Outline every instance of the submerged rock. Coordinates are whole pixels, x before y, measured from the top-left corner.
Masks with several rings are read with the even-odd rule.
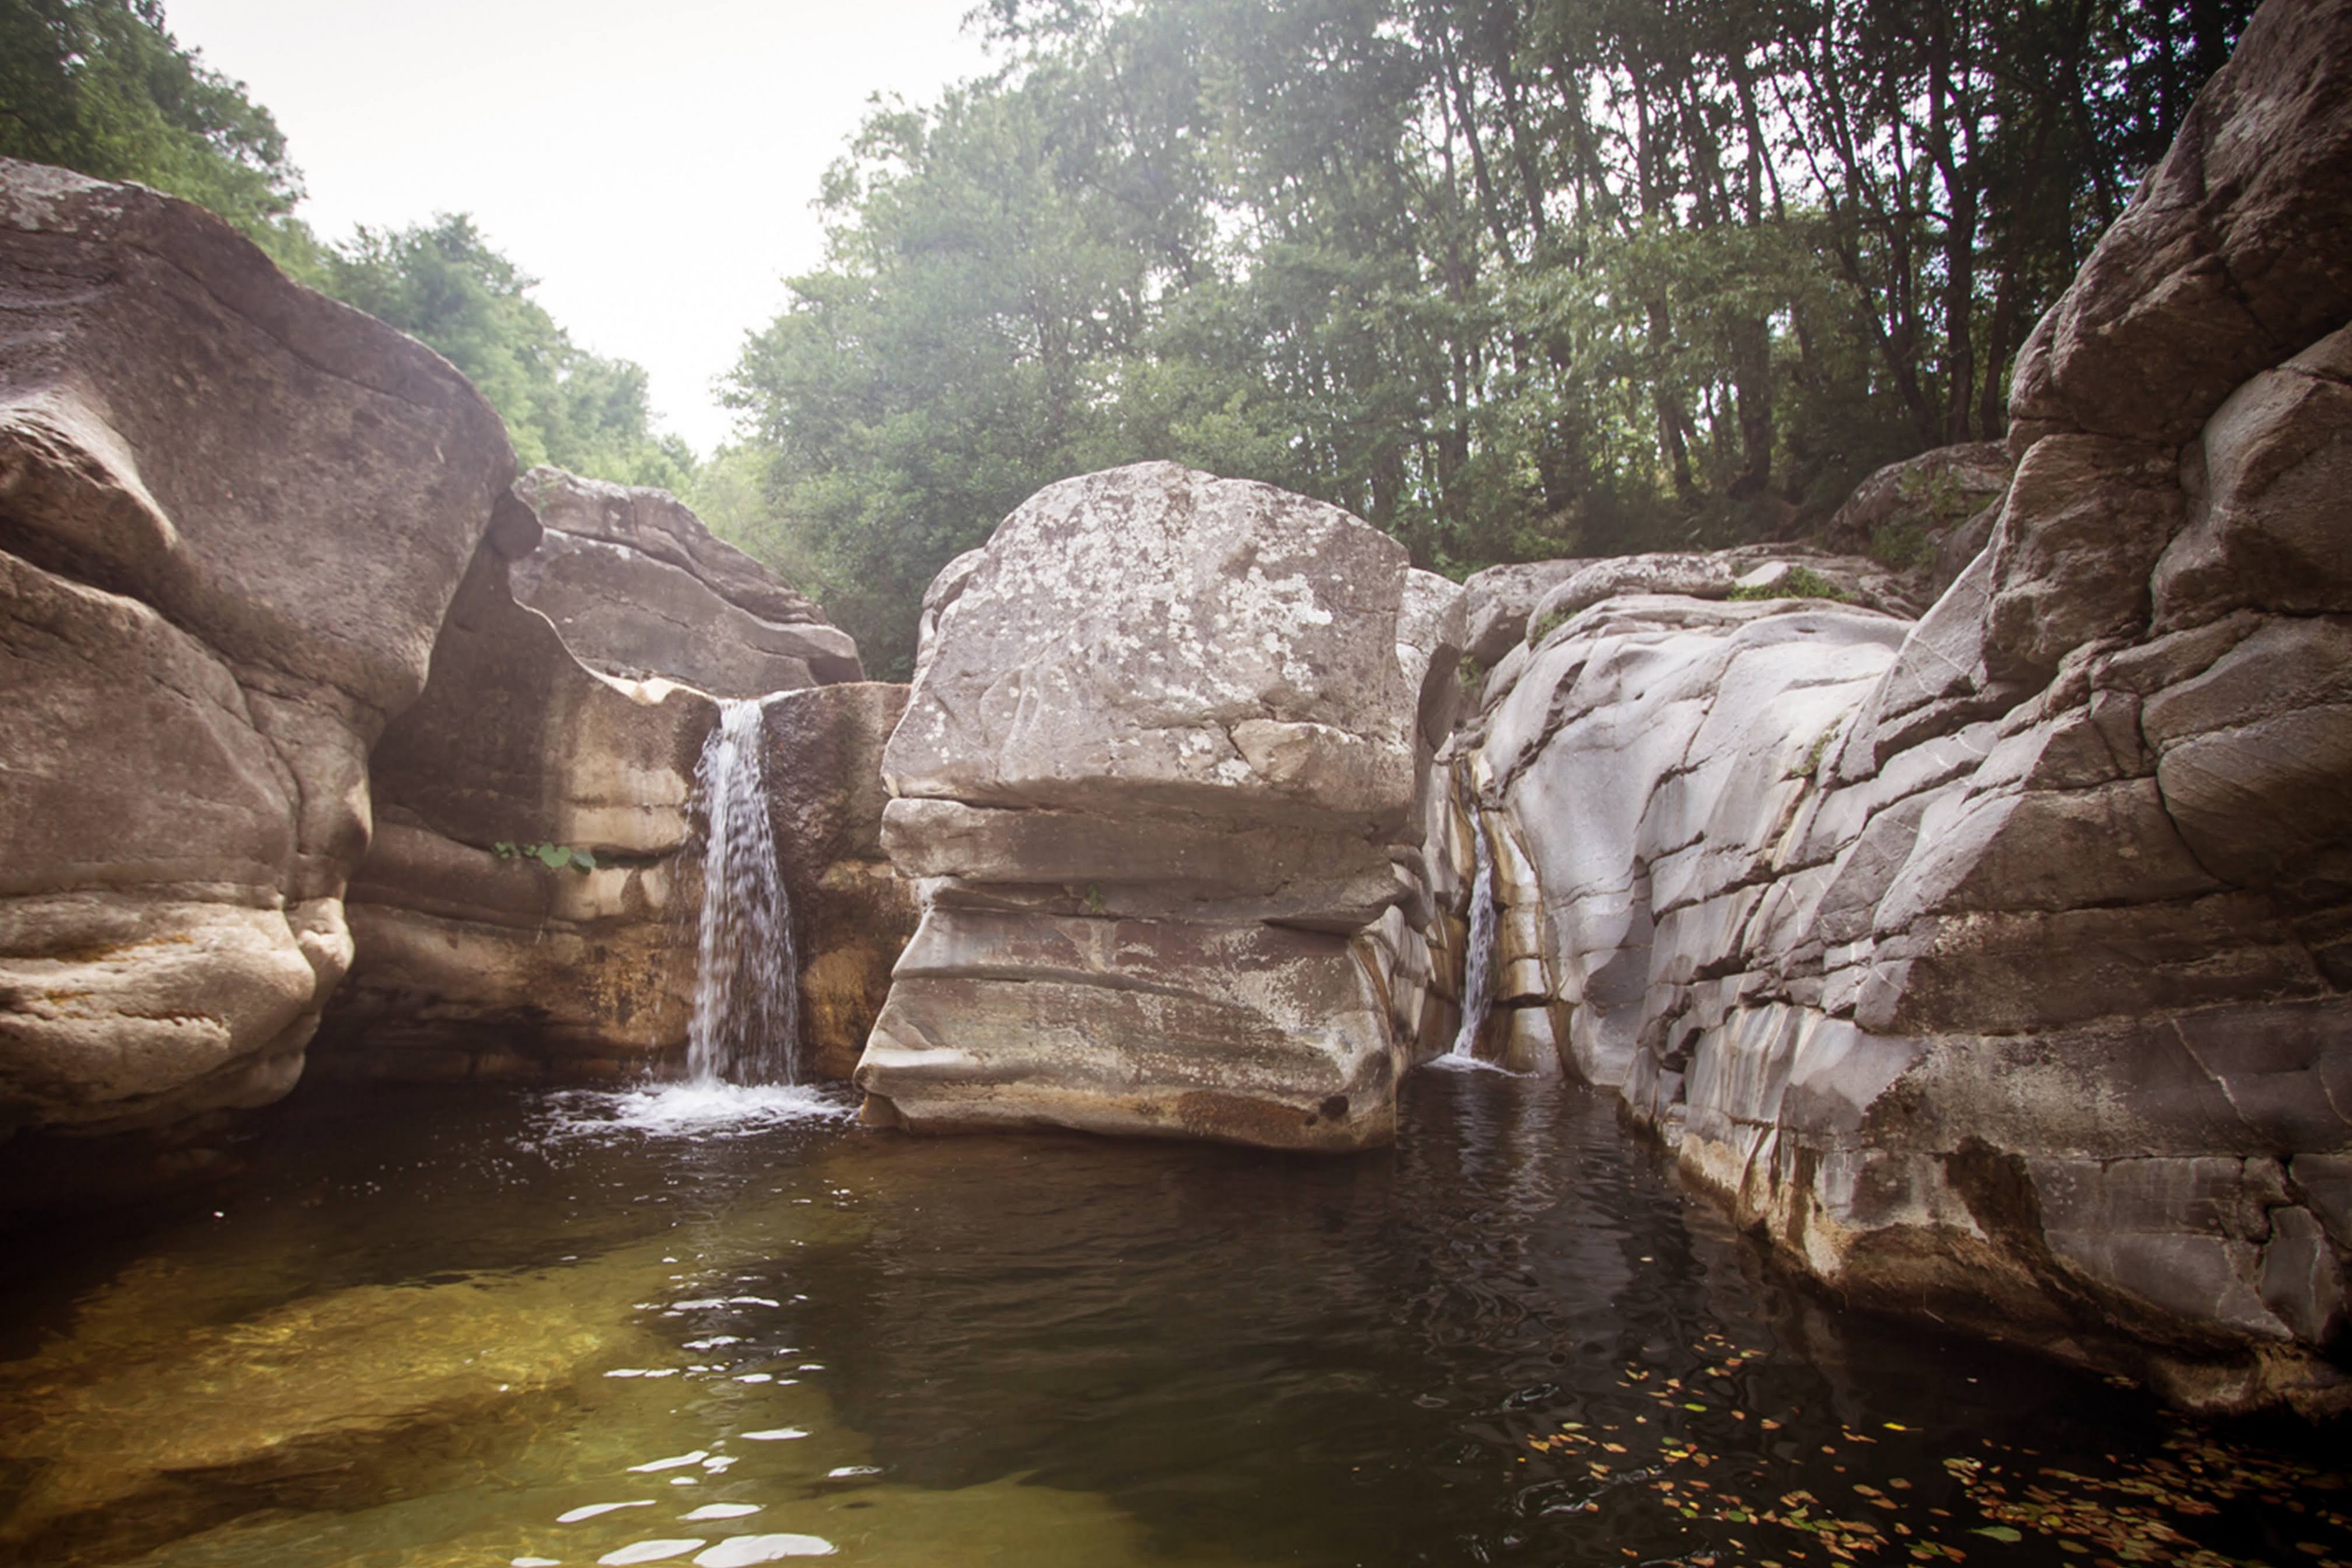
[[[922,670],[884,756],[883,844],[902,873],[923,880],[924,915],[856,1071],[873,1118],[924,1128],[1039,1124],[1206,1136],[1281,1146],[1353,1147],[1391,1135],[1395,1073],[1402,1064],[1371,956],[1352,939],[1419,882],[1406,827],[1416,795],[1416,734],[1425,685],[1454,682],[1454,591],[1410,584],[1402,548],[1336,508],[1256,485],[1151,463],[1053,485],[1019,508],[933,598]]]
[[[1609,588],[1488,680],[1485,710],[1459,739],[1463,792],[1524,844],[1536,885],[1504,901],[1542,917],[1542,1009],[1566,1022],[1563,1065],[1622,1092],[1633,1116],[1678,1148],[1681,1166],[1800,1267],[1861,1303],[1956,1322],[2144,1376],[2193,1407],[2352,1409],[2343,1366],[2352,1228],[2342,1173],[2352,1161],[2352,614],[2343,455],[2352,445],[2345,237],[2352,225],[2352,5],[2266,5],[2169,155],[2037,332],[2019,370],[2011,446],[2021,455],[1984,549],[1916,624],[1830,605],[1718,603],[1619,591],[1665,579],[1563,582],[1554,607]],[[1458,834],[1428,841],[1464,875]],[[1529,976],[1495,982],[1525,1008]]]
[[[582,1301],[575,1285],[561,1272],[432,1285],[363,1285],[300,1299],[240,1322],[160,1340],[133,1354],[79,1357],[76,1340],[9,1368],[7,1414],[0,1418],[0,1450],[23,1484],[0,1529],[0,1545],[31,1561],[95,1550],[131,1551],[261,1510],[350,1510],[445,1483],[453,1469],[486,1467],[530,1437],[530,1419],[572,1398],[575,1378],[634,1333],[608,1301]]]
[[[291,1088],[322,1007],[352,958],[344,886],[371,838],[368,751],[423,687],[435,632],[514,469],[498,417],[453,368],[389,327],[287,281],[264,255],[206,212],[151,192],[0,159],[0,272],[9,330],[0,336],[0,1127],[123,1128],[268,1102]]]

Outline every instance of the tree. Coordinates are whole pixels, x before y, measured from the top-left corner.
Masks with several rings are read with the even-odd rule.
[[[922,585],[1031,489],[1078,468],[1163,456],[1279,484],[1343,505],[1405,542],[1418,564],[1457,572],[1498,560],[1782,538],[1822,521],[1864,473],[1930,445],[2002,434],[2010,361],[2245,25],[2252,0],[991,0],[982,15],[1006,64],[929,110],[877,113],[827,184],[831,247],[736,373],[776,526],[823,568],[877,666],[906,658]]]
[[[302,194],[301,182],[270,113],[247,98],[245,87],[205,67],[199,52],[182,48],[166,28],[160,0],[0,0],[0,154],[67,167],[99,178],[142,183],[211,208],[284,261],[300,264],[310,256],[311,238],[290,215]]]
[[[693,455],[675,436],[657,436],[652,432],[646,371],[633,363],[602,358],[579,349],[529,293],[535,283],[484,239],[469,216],[443,214],[433,223],[392,232],[361,228],[351,241],[322,253],[320,287],[433,347],[468,378],[500,413],[522,464],[550,463],[590,476],[682,490],[693,467]]]

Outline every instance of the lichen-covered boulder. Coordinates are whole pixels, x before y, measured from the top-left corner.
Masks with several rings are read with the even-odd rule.
[[[205,211],[149,191],[3,160],[0,166],[0,1126],[105,1128],[167,1123],[282,1095],[352,952],[342,896],[372,831],[367,753],[423,686],[437,627],[514,469],[500,422],[457,371],[391,328],[287,281],[260,252]]]
[[[1352,1147],[1390,1135],[1399,1054],[1371,965],[1351,940],[1416,884],[1418,855],[1406,841],[1419,777],[1415,739],[1424,685],[1450,680],[1459,636],[1453,588],[1437,580],[1409,585],[1402,548],[1336,508],[1259,485],[1150,463],[1053,485],[1015,511],[930,605],[936,620],[907,709],[884,754],[883,844],[902,873],[924,880],[925,914],[856,1071],[873,1117],[926,1129],[1038,1123],[1307,1147]]]

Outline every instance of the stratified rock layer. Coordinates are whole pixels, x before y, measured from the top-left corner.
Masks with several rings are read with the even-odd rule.
[[[769,736],[764,772],[803,964],[803,1060],[827,1077],[846,1077],[913,921],[911,894],[881,859],[879,755],[905,688],[865,683],[814,686],[805,661],[718,662],[636,592],[669,593],[681,581],[723,609],[717,591],[686,571],[641,556],[563,630],[515,597],[514,581],[559,536],[511,500],[451,606],[421,700],[388,731],[373,759],[379,809],[377,841],[354,880],[349,905],[358,956],[328,1018],[317,1059],[322,1071],[378,1079],[492,1078],[610,1079],[677,1068],[693,1010],[702,831],[695,774],[719,708],[713,693],[662,677],[629,679],[579,655],[571,637],[625,634],[675,671],[785,680],[789,688],[757,695]],[[653,539],[715,546],[690,514],[657,492],[622,490],[539,469],[523,488],[548,516],[567,517],[582,497],[639,506],[667,526]],[[719,556],[718,587],[773,614],[806,602],[753,564]],[[844,649],[838,668],[856,668],[854,644],[821,620],[793,624]]]
[[[1211,1137],[1280,1146],[1354,1147],[1391,1134],[1394,1077],[1402,1061],[1378,956],[1355,936],[1420,884],[1406,830],[1417,787],[1415,737],[1424,688],[1450,683],[1461,630],[1452,585],[1410,581],[1402,549],[1339,509],[1259,486],[1150,463],[1050,486],[1007,518],[978,558],[959,560],[929,601],[921,672],[883,759],[890,791],[881,841],[902,873],[924,879],[924,915],[856,1071],[874,1118],[930,1129],[1031,1124]]]
[[[691,809],[695,766],[718,709],[709,695],[665,682],[630,683],[598,674],[576,661],[546,617],[513,601],[508,557],[532,548],[528,521],[512,540],[495,536],[482,547],[444,624],[423,698],[386,733],[373,759],[380,823],[375,842],[353,881],[349,905],[358,955],[315,1054],[322,1073],[399,1079],[476,1076],[605,1077],[638,1072],[682,1050],[692,1007],[694,865],[679,855],[695,835]]]
[[[691,510],[665,491],[598,482],[542,465],[518,481],[516,492],[547,530],[538,548],[514,563],[510,580],[516,600],[549,617],[575,657],[603,674],[627,679],[666,678],[716,696],[737,698],[863,678],[855,642],[828,622],[816,606],[742,552],[714,537]]]
[[[2020,459],[1987,547],[1916,624],[1820,604],[1614,596],[1581,608],[1489,677],[1486,710],[1461,739],[1464,809],[1496,841],[1505,924],[1531,923],[1495,977],[1496,1000],[1557,1021],[1566,1066],[1622,1093],[1699,1181],[1800,1265],[1856,1301],[1963,1324],[2145,1375],[2189,1406],[2344,1410],[2352,1182],[2352,5],[2265,6],[2168,158],[2036,334],[2019,369],[2012,444]],[[1437,833],[1430,846],[1462,868],[1459,833]]]
[[[422,688],[436,628],[513,470],[500,423],[464,379],[428,350],[369,318],[288,282],[258,251],[205,212],[152,193],[2,160],[0,166],[0,1126],[121,1127],[265,1102],[290,1088],[325,999],[351,959],[344,882],[370,841],[369,748]]]

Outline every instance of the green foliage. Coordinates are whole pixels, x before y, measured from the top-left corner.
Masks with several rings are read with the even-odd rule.
[[[1573,619],[1575,612],[1563,609],[1556,609],[1544,613],[1530,622],[1525,639],[1529,646],[1539,644],[1553,632]]]
[[[1728,595],[1730,600],[1753,601],[1791,599],[1815,599],[1851,602],[1852,595],[1827,578],[1802,566],[1794,566],[1771,584],[1735,587]]]
[[[285,262],[303,261],[315,243],[289,215],[302,193],[300,178],[270,113],[247,98],[244,87],[205,66],[199,52],[182,48],[167,29],[159,0],[0,0],[0,154],[67,167],[98,178],[142,183],[211,208]]]
[[[679,440],[652,433],[646,371],[633,364],[581,350],[529,295],[535,283],[486,241],[468,216],[443,214],[432,224],[392,232],[361,227],[352,239],[322,254],[319,287],[428,344],[468,377],[503,417],[521,464],[549,463],[593,477],[683,491],[694,466],[691,454]]]
[[[2070,8],[1839,0],[1806,8],[1545,0],[991,0],[982,12],[1006,65],[925,109],[879,109],[825,182],[829,251],[742,356],[731,389],[751,428],[730,483],[739,535],[815,589],[881,673],[905,672],[922,587],[1030,492],[1070,473],[1157,457],[1273,483],[1342,505],[1405,542],[1417,564],[1456,574],[1505,559],[1717,545],[1793,535],[1825,518],[1864,474],[1931,445],[2000,434],[2009,360],[2251,13],[2250,0],[2105,0]]]
[[[502,860],[522,859],[534,861],[550,870],[571,869],[583,873],[597,869],[598,862],[590,849],[552,843],[520,843],[501,840],[493,845],[493,852]]]
[[[435,348],[472,380],[504,419],[522,464],[550,462],[593,477],[684,490],[695,465],[679,439],[653,433],[644,369],[580,350],[529,295],[534,282],[488,245],[465,215],[399,231],[360,229],[349,242],[326,246],[292,214],[303,186],[271,115],[169,33],[160,0],[0,0],[0,154],[59,165],[102,179],[140,182],[206,206],[254,239],[292,277],[362,308]]]

